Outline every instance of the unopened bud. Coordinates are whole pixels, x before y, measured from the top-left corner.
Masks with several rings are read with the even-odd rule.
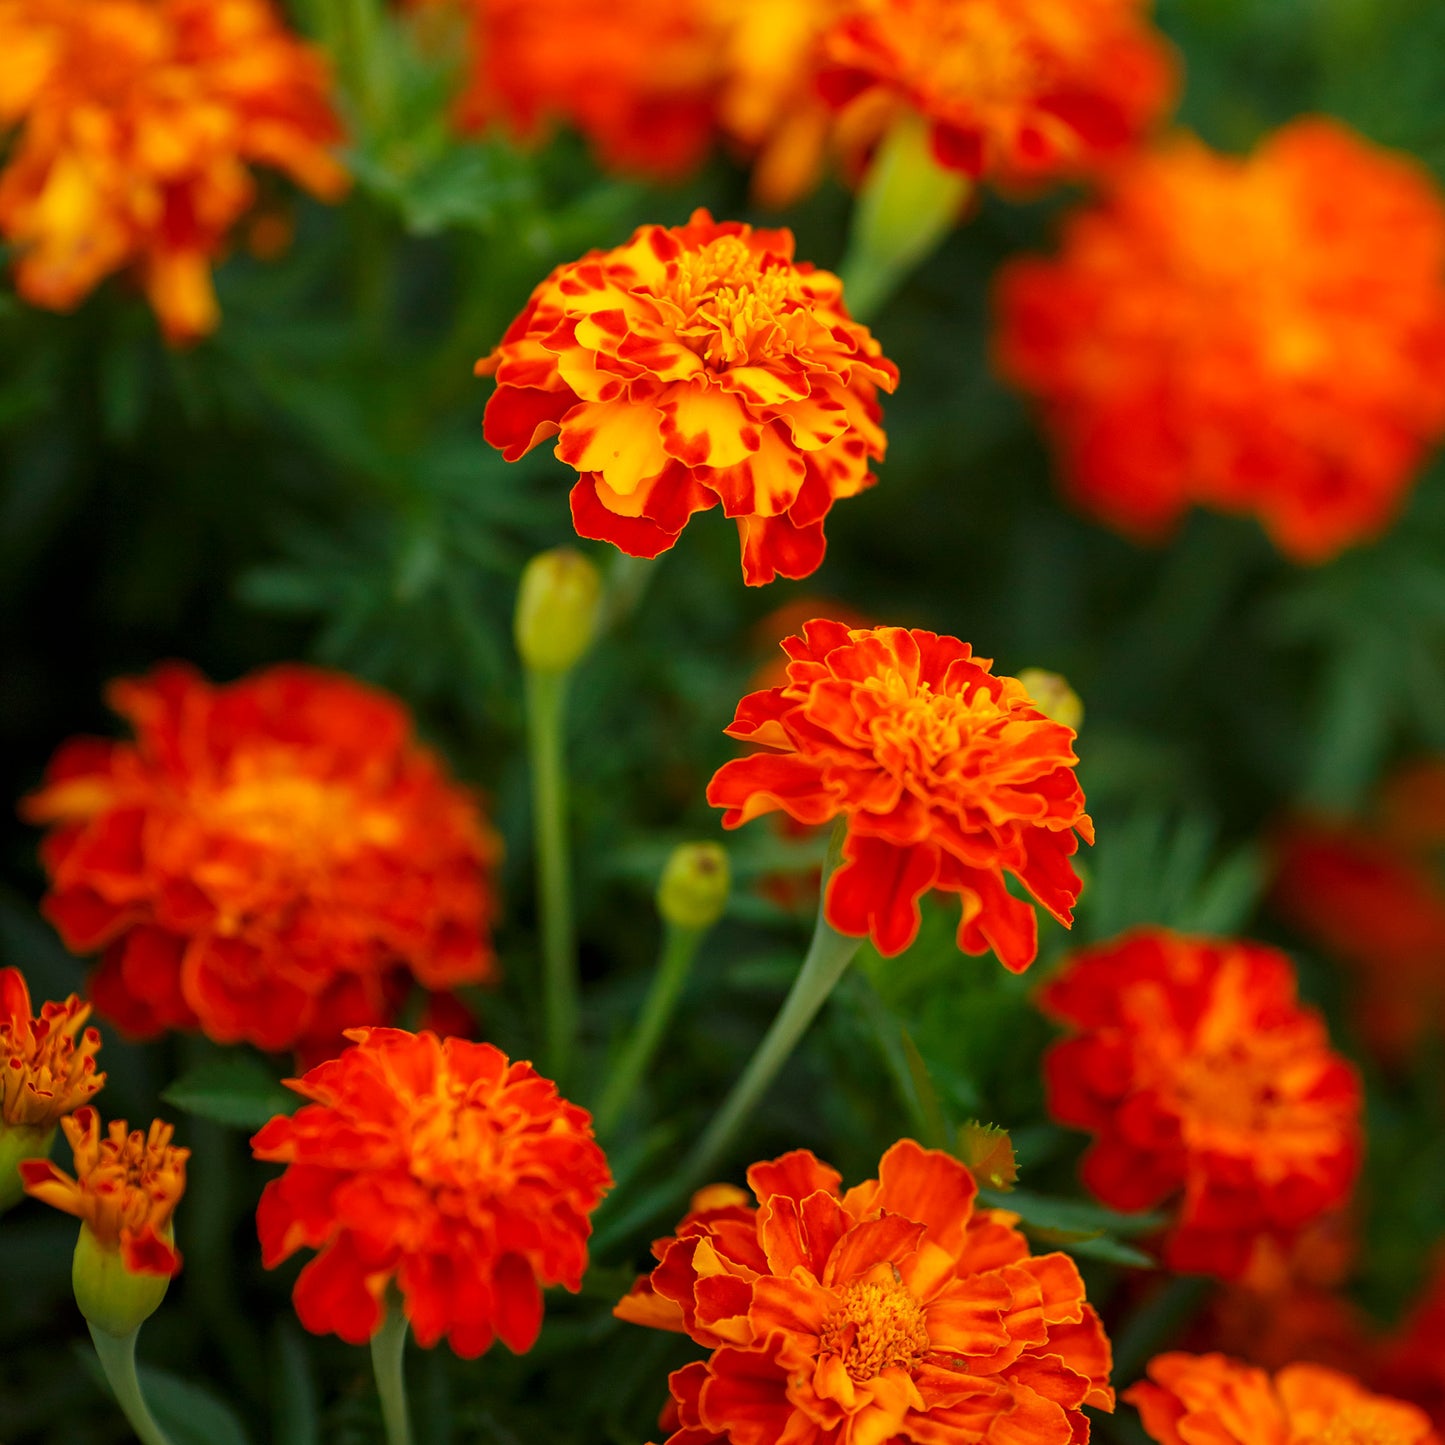
[[[980,1185],[1001,1191],[1011,1191],[1017,1179],[1017,1165],[1011,1137],[1005,1129],[973,1120],[964,1125],[959,1132],[959,1156],[974,1175]]]
[[[674,850],[663,872],[656,895],[657,908],[662,918],[671,925],[692,930],[708,929],[717,921],[725,908],[730,888],[730,869],[726,851],[715,842],[683,844]]]
[[[514,633],[518,651],[526,667],[543,672],[566,672],[583,656],[593,639],[599,617],[602,589],[600,574],[593,563],[573,548],[560,548],[539,554],[530,561],[522,574],[514,619]]]
[[[158,1309],[170,1285],[170,1274],[130,1269],[121,1248],[104,1245],[88,1225],[82,1224],[73,1257],[72,1280],[76,1302],[84,1318],[94,1327],[116,1337],[123,1337],[135,1330]],[[168,1246],[173,1236],[168,1228],[162,1239]]]
[[[1084,712],[1082,701],[1062,675],[1037,668],[1028,668],[1019,673],[1017,679],[1028,693],[1039,711],[1052,720],[1077,732],[1082,724]]]

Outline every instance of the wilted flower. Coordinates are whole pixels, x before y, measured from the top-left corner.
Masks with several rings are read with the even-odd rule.
[[[1082,1166],[1085,1183],[1103,1202],[1124,1210],[1148,1209],[1182,1194],[1178,1219],[1165,1244],[1165,1257],[1171,1268],[1229,1278],[1242,1274],[1262,1240],[1289,1245],[1309,1222],[1345,1202],[1362,1154],[1360,1085],[1351,1066],[1331,1050],[1324,1021],[1297,1001],[1294,968],[1279,951],[1251,942],[1192,938],[1157,929],[1141,929],[1079,954],[1039,994],[1045,1012],[1074,1028],[1077,1035],[1053,1046],[1044,1058],[1049,1110],[1054,1119],[1095,1134]]]
[[[1065,486],[1081,505],[1130,536],[1164,537],[1191,505],[1257,516],[1281,552],[1298,561],[1319,561],[1381,533],[1395,516],[1428,448],[1445,432],[1445,209],[1438,187],[1414,162],[1371,146],[1335,122],[1308,118],[1276,132],[1249,160],[1222,156],[1185,137],[1139,158],[1112,178],[1103,200],[1067,221],[1060,258],[1016,260],[1001,276],[997,353],[1003,373],[1037,399],[1056,443]]]
[[[1009,892],[1004,879],[1011,875],[1058,920],[1068,925],[1080,885],[1068,858],[1094,834],[1074,771],[1073,731],[1045,717],[1015,678],[994,676],[966,643],[930,632],[889,627],[852,630],[840,623],[816,619],[782,644],[790,659],[786,683],[743,698],[728,735],[772,749],[723,764],[708,787],[708,801],[727,810],[723,826],[733,828],[776,809],[807,826],[847,818],[843,861],[828,883],[824,916],[839,933],[870,937],[880,952],[892,956],[908,946],[920,928],[919,897],[932,888],[961,895],[963,908],[957,943],[966,953],[993,951],[1014,972],[1028,967],[1038,950],[1034,908]]]
[[[587,1263],[588,1216],[611,1183],[606,1160],[594,1141],[588,1113],[558,1096],[556,1086],[523,1061],[512,1063],[492,1045],[388,1029],[348,1030],[356,1045],[291,1084],[308,1102],[294,1116],[273,1118],[251,1141],[257,1158],[287,1163],[286,1173],[265,1188],[256,1217],[265,1266],[274,1267],[302,1247],[320,1251],[296,1281],[294,1305],[305,1328],[363,1344],[381,1327],[386,1289],[394,1284],[417,1341],[428,1347],[445,1335],[452,1349],[464,1358],[480,1355],[499,1337],[516,1353],[530,1349],[543,1321],[542,1284],[578,1289]]]
[[[671,547],[692,514],[718,505],[739,523],[744,578],[750,585],[812,573],[825,555],[824,518],[836,499],[853,495],[874,482],[867,463],[884,455],[877,390],[892,390],[898,374],[865,328],[849,320],[837,277],[794,262],[790,232],[757,230],[698,211],[684,227],[643,226],[625,246],[558,267],[537,289],[496,350],[477,364],[478,374],[495,374],[498,386],[486,409],[485,436],[512,461],[555,435],[555,455],[581,474],[570,499],[578,534],[611,542],[630,555],[651,557]]]
[[[701,1193],[675,1235],[652,1246],[659,1262],[614,1311],[625,1321],[685,1333],[711,1354],[673,1373],[670,1382],[678,1426],[671,1445],[721,1438],[748,1445],[938,1442],[952,1440],[1026,1440],[1035,1445],[1072,1445],[1088,1432],[1081,1406],[1112,1410],[1109,1345],[1073,1262],[1063,1254],[1032,1256],[1010,1213],[976,1208],[974,1178],[959,1160],[904,1139],[884,1154],[877,1178],[842,1192],[840,1175],[805,1150],[752,1166],[747,1177],[758,1208],[740,1191],[718,1187]]]
[[[1318,1365],[1294,1364],[1273,1374],[1218,1354],[1198,1356],[1174,1353],[1157,1356],[1148,1365],[1148,1379],[1125,1392],[1123,1398],[1136,1406],[1149,1437],[1163,1445],[1190,1445],[1207,1440],[1212,1445],[1437,1445],[1428,1418],[1416,1407],[1369,1392],[1348,1375]]]
[[[73,951],[106,950],[90,989],[99,1010],[135,1036],[150,1036],[169,1028],[198,1029],[220,1042],[250,1041],[265,1049],[332,1047],[348,1024],[389,1019],[409,976],[438,990],[488,978],[494,967],[486,931],[494,912],[488,873],[500,847],[471,798],[448,779],[437,757],[415,741],[409,716],[396,700],[341,675],[293,666],[271,668],[216,688],[186,666],[172,665],[111,687],[110,702],[135,727],[135,742],[74,741],[59,751],[41,788],[24,805],[30,819],[53,826],[41,852],[53,884],[43,908]]]
[[[210,272],[231,227],[256,199],[251,166],[275,167],[322,199],[337,199],[347,182],[334,153],[342,132],[330,105],[325,61],[291,35],[265,0],[0,0],[0,52],[8,57],[0,91],[0,129],[14,129],[0,186],[0,231],[16,250],[15,275],[20,294],[36,305],[69,311],[108,274],[133,267],[170,341],[188,342],[214,329],[219,318]]]
[[[1175,65],[1169,47],[1147,22],[1148,0],[907,0],[878,0],[850,7],[823,39],[822,88],[851,128],[877,136],[899,110],[914,110],[929,124],[934,155],[943,166],[1008,185],[1030,184],[1094,170],[1133,148],[1167,108],[1175,90]]]

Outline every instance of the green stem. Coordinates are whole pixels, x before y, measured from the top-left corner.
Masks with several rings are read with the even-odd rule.
[[[371,1354],[388,1445],[410,1445],[412,1440],[407,1405],[404,1372],[404,1355],[409,1323],[397,1302],[393,1301],[388,1307],[381,1326],[371,1340]]]
[[[579,1018],[575,931],[573,919],[567,832],[567,782],[564,751],[567,673],[525,669],[528,744],[532,789],[534,846],[544,978],[546,1059],[553,1078],[560,1084],[571,1069]]]
[[[668,923],[666,929],[663,950],[643,1011],[634,1028],[596,1109],[596,1131],[603,1137],[608,1136],[621,1116],[651,1062],[673,1013],[706,929],[691,929]]]
[[[90,1325],[90,1334],[105,1377],[118,1404],[139,1440],[145,1445],[170,1445],[170,1441],[155,1420],[143,1397],[136,1369],[135,1350],[139,1327],[119,1337]]]

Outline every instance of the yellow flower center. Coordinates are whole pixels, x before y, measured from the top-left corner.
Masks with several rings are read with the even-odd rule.
[[[924,1312],[917,1299],[899,1282],[859,1282],[841,1292],[839,1307],[827,1318],[820,1336],[820,1354],[838,1356],[847,1374],[856,1382],[867,1382],[890,1368],[915,1369],[931,1346]]]

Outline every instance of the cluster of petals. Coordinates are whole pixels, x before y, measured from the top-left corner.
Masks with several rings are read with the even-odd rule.
[[[269,0],[0,0],[0,50],[7,58],[0,84],[0,131],[13,130],[0,183],[0,233],[16,249],[15,276],[21,295],[40,307],[71,310],[108,274],[132,267],[171,341],[190,341],[212,330],[219,319],[210,271],[230,229],[256,198],[255,165],[276,168],[322,199],[336,199],[347,183],[334,151],[342,133],[329,101],[325,61],[288,32]]]
[[[99,1114],[88,1105],[60,1122],[72,1151],[75,1176],[70,1176],[46,1159],[26,1159],[18,1165],[26,1193],[81,1220],[104,1250],[118,1251],[128,1273],[169,1277],[180,1271],[181,1257],[173,1245],[172,1216],[185,1190],[188,1150],[173,1145],[174,1126],[155,1119],[147,1131],[129,1130],[125,1120],[112,1120],[102,1135]]]
[[[669,1377],[677,1424],[669,1445],[696,1445],[724,1438],[736,1445],[934,1445],[941,1441],[1029,1441],[1033,1445],[1073,1445],[1089,1435],[1081,1406],[1112,1410],[1109,1344],[1072,1261],[1060,1253],[1032,1256],[1010,1213],[976,1208],[974,1179],[959,1160],[903,1139],[882,1156],[878,1177],[842,1191],[840,1175],[804,1150],[751,1166],[747,1179],[757,1206],[740,1190],[721,1185],[701,1192],[675,1234],[652,1246],[658,1262],[614,1311],[632,1323],[684,1333],[711,1353]]]
[[[1170,47],[1148,22],[1148,0],[874,0],[854,5],[824,36],[818,84],[852,134],[877,136],[901,112],[913,112],[927,121],[933,154],[947,168],[1009,186],[1029,186],[1098,170],[1136,147],[1171,104],[1176,87],[1176,65]]]
[[[106,1074],[97,1071],[96,1057],[101,1041],[98,1030],[85,1026],[92,1008],[72,993],[64,1002],[45,1002],[35,1018],[26,981],[17,968],[0,968],[0,1129],[13,1128],[48,1133],[64,1117],[90,1101],[104,1084]]]
[[[1309,118],[1287,125],[1244,159],[1217,154],[1183,136],[1121,168],[1108,182],[1103,200],[1068,219],[1057,259],[1028,258],[1010,263],[1001,277],[996,353],[1003,373],[1037,400],[1056,447],[1065,487],[1082,507],[1127,535],[1146,540],[1166,536],[1191,505],[1257,517],[1279,550],[1296,561],[1318,562],[1383,531],[1398,511],[1427,451],[1445,432],[1445,205],[1437,185],[1410,159],[1378,149],[1331,120]]]
[[[399,1290],[413,1332],[424,1347],[446,1336],[456,1354],[474,1358],[499,1338],[516,1353],[530,1349],[541,1327],[543,1283],[578,1290],[587,1264],[589,1217],[611,1182],[587,1112],[559,1096],[555,1084],[488,1044],[391,1029],[358,1029],[347,1033],[356,1044],[289,1085],[309,1101],[295,1115],[274,1117],[252,1140],[255,1156],[289,1166],[263,1193],[256,1217],[264,1264],[272,1268],[302,1248],[319,1250],[297,1279],[293,1299],[304,1327],[362,1344],[381,1327],[389,1285]]]
[[[52,884],[43,909],[74,952],[105,951],[89,987],[98,1009],[132,1035],[147,1038],[167,1029],[199,1030],[220,1042],[248,1041],[266,1049],[328,1049],[346,1026],[388,1021],[411,976],[427,988],[444,989],[489,978],[494,964],[486,931],[494,910],[488,871],[500,849],[470,796],[449,780],[438,758],[415,741],[410,717],[397,700],[340,675],[292,665],[269,668],[232,684],[215,687],[186,666],[168,665],[110,688],[110,703],[134,728],[134,741],[75,740],[59,750],[40,789],[24,805],[31,820],[52,826],[41,851]]]
[[[874,481],[867,465],[885,452],[877,390],[893,390],[898,374],[867,330],[849,318],[838,277],[794,261],[792,233],[718,221],[699,209],[683,227],[643,226],[624,246],[558,267],[537,289],[496,350],[477,364],[478,374],[494,374],[498,386],[485,411],[484,434],[511,461],[556,436],[555,456],[580,473],[570,498],[577,533],[607,541],[634,556],[652,557],[672,546],[693,513],[718,506],[738,523],[744,577],[749,585],[811,574],[825,556],[824,520],[835,500],[856,494]]]
[[[1080,838],[1092,843],[1093,831],[1075,771],[1074,732],[1041,713],[1018,680],[990,673],[991,661],[975,657],[968,643],[926,631],[893,627],[857,628],[815,619],[782,643],[789,660],[786,681],[743,698],[727,734],[766,749],[722,765],[708,786],[708,802],[726,809],[723,826],[732,828],[779,809],[801,825],[847,820],[841,865],[831,876],[825,897],[825,919],[842,934],[869,937],[882,955],[893,956],[911,944],[920,926],[919,898],[931,889],[960,895],[963,906],[957,944],[968,954],[992,950],[1009,969],[1022,972],[1037,955],[1037,920],[1033,906],[1008,891],[1010,875],[1057,920],[1069,925],[1081,885],[1070,861]]]
[[[1391,781],[1372,820],[1355,822],[1300,818],[1279,831],[1274,841],[1273,903],[1278,912],[1306,937],[1348,967],[1360,1028],[1375,1052],[1391,1062],[1405,1058],[1429,1027],[1445,1025],[1445,886],[1435,854],[1445,835],[1445,767],[1433,761],[1407,769]],[[1408,812],[1402,805],[1406,795],[1413,799]]]
[[[1318,1365],[1292,1364],[1274,1374],[1219,1354],[1199,1355],[1172,1353],[1155,1357],[1148,1366],[1148,1378],[1125,1392],[1123,1398],[1137,1407],[1146,1433],[1160,1445],[1333,1445],[1439,1445],[1428,1418],[1415,1406],[1368,1391],[1352,1376]]]
[[[1297,1001],[1295,972],[1289,959],[1277,950],[1245,941],[1202,939],[1148,927],[1079,953],[1040,992],[1041,1007],[1075,1034],[1053,1046],[1044,1058],[1048,1109],[1057,1121],[1090,1131],[1095,1137],[1083,1160],[1084,1183],[1103,1202],[1130,1211],[1152,1208],[1181,1195],[1176,1223],[1165,1243],[1165,1259],[1174,1269],[1237,1279],[1267,1241],[1286,1249],[1308,1223],[1344,1203],[1358,1171],[1362,1149],[1360,1085],[1351,1066],[1331,1050],[1324,1021]]]

